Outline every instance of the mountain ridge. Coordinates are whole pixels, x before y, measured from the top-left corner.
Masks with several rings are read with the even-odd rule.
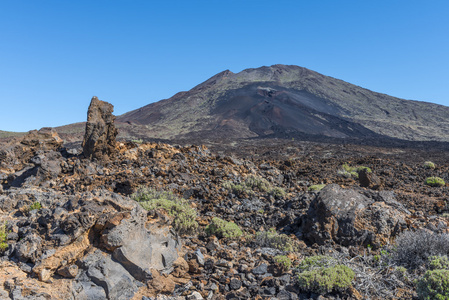
[[[193,137],[202,138],[220,137],[235,138],[244,138],[261,137],[281,132],[283,137],[294,133],[313,134],[342,138],[351,137],[361,138],[381,136],[415,141],[420,140],[448,141],[449,125],[449,108],[441,105],[411,100],[406,100],[371,91],[336,78],[330,77],[302,67],[290,65],[274,65],[247,69],[236,74],[226,69],[187,91],[177,93],[171,98],[152,103],[117,117],[117,121],[130,125],[124,127],[133,135],[154,138],[176,139]],[[357,127],[356,133],[352,134],[347,128]]]

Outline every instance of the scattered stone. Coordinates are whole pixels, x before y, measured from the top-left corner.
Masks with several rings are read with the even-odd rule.
[[[60,275],[66,278],[74,278],[78,275],[78,271],[79,269],[77,265],[69,265],[71,266],[66,266],[62,268],[61,268],[56,272]]]
[[[229,284],[231,289],[234,290],[238,290],[242,285],[242,284],[241,280],[234,278],[232,279],[231,279]]]
[[[204,255],[202,254],[200,249],[196,249],[198,250],[195,250],[194,255],[197,261],[200,266],[204,266],[205,261],[204,260]]]
[[[204,299],[200,293],[195,291],[196,292],[194,292],[188,296],[187,295],[186,299],[191,300],[202,300]]]
[[[263,263],[261,264],[252,270],[252,273],[255,275],[262,275],[267,273],[267,264]]]

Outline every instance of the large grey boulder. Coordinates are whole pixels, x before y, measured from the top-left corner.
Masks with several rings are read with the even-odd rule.
[[[103,253],[99,250],[83,258],[81,261],[82,266],[85,270],[87,277],[98,286],[104,289],[107,299],[132,299],[135,293],[141,285],[125,270],[121,264],[114,262],[110,256]],[[84,293],[88,295],[92,293],[86,287],[87,279],[83,284]],[[96,290],[99,290],[94,286],[92,287]]]
[[[30,234],[21,240],[16,244],[16,255],[19,260],[25,262],[29,261],[36,262],[42,254],[41,250],[42,238],[35,234]]]
[[[96,97],[92,97],[88,111],[87,120],[84,139],[82,144],[83,148],[83,153],[85,157],[90,159],[107,160],[116,153],[116,137],[118,132],[114,125],[115,116],[112,114],[113,110],[113,105],[109,103],[100,100]]]
[[[407,227],[405,220],[408,211],[403,208],[399,203],[394,200],[394,195],[386,192],[375,193],[369,198],[354,190],[348,189],[343,189],[334,183],[325,187],[312,202],[306,215],[303,216],[302,228],[305,238],[312,242],[323,244],[330,242],[334,242],[345,246],[356,245],[360,245],[377,247],[389,243],[392,238]]]
[[[145,282],[151,278],[151,274],[150,269],[155,269],[159,271],[170,272],[174,261],[178,258],[177,252],[178,242],[170,232],[168,227],[159,227],[155,226],[147,229],[145,226],[146,220],[146,212],[138,206],[130,212],[129,217],[122,219],[118,225],[110,229],[105,230],[101,238],[105,248],[113,252],[113,257],[120,263],[139,281]]]

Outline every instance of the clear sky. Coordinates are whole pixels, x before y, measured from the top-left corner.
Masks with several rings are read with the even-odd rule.
[[[265,65],[282,64],[298,65],[379,92],[402,98],[426,101],[449,105],[449,0],[420,1],[410,0],[347,1],[343,0],[302,1],[226,0],[183,1],[117,0],[0,0],[0,130],[23,131],[84,121],[90,100],[94,95],[113,104],[118,115],[156,101],[170,97],[177,92],[189,89],[219,72],[228,69],[234,72]]]

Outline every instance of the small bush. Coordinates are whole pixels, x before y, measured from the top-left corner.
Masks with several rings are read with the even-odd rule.
[[[308,191],[315,191],[317,192],[324,188],[327,185],[325,184],[318,184],[316,185],[311,185],[308,189]]]
[[[357,179],[358,177],[358,173],[354,171],[355,172],[348,172],[344,170],[338,170],[337,173],[339,176],[347,178],[353,178]]]
[[[292,264],[291,259],[284,255],[279,255],[274,257],[274,261],[282,266],[283,271],[288,271],[291,267]]]
[[[273,229],[269,231],[257,232],[255,236],[254,235],[254,240],[255,244],[261,247],[268,247],[278,249],[282,251],[294,251],[294,243],[291,238],[284,234],[279,234]]]
[[[328,267],[334,266],[338,264],[337,260],[335,258],[328,256],[321,255],[317,255],[315,256],[310,256],[303,259],[298,267],[298,270],[302,271],[306,271],[319,268]]]
[[[0,250],[1,252],[5,251],[8,247],[7,240],[6,223],[5,221],[1,226],[0,224]]]
[[[369,173],[373,173],[372,172],[371,168],[363,166],[360,166],[356,168],[356,172],[359,173],[364,170],[366,170],[368,174]]]
[[[444,255],[445,256],[433,256],[429,257],[429,268],[432,270],[441,269],[445,269],[449,270],[449,260],[448,256]]]
[[[141,139],[134,139],[130,141],[136,144],[142,144],[143,142],[143,140]]]
[[[347,164],[343,164],[342,167],[342,169],[338,171],[337,172],[338,175],[347,178],[351,178],[358,179],[359,175],[359,174],[361,171],[366,169],[368,173],[371,173],[372,172],[371,168],[363,166],[358,166],[354,167],[350,166]]]
[[[357,172],[357,173],[361,172],[361,171],[366,169],[368,173],[370,173],[372,172],[371,168],[364,166],[360,166],[352,167],[347,164],[344,164],[342,167],[344,171],[349,172],[347,173]]]
[[[344,291],[350,287],[355,275],[351,269],[345,265],[337,264],[335,259],[327,256],[313,256],[304,259],[297,269],[301,272],[298,275],[298,283],[301,289],[305,291],[308,291],[320,294],[325,294],[334,291]]]
[[[206,233],[209,235],[214,235],[221,238],[226,238],[235,239],[241,237],[243,233],[242,232],[238,225],[232,222],[229,222],[217,217],[214,217],[211,222],[205,229]]]
[[[417,292],[420,299],[428,300],[432,300],[436,299],[441,300],[445,300],[449,299],[449,270],[428,270],[424,275],[417,283]]]
[[[423,167],[427,169],[435,169],[435,165],[434,163],[430,161],[426,161],[425,163],[424,161]]]
[[[254,176],[251,175],[246,178],[245,183],[246,186],[254,190],[256,189],[263,192],[268,192],[271,190],[271,186],[269,182],[266,179]]]
[[[428,259],[432,256],[445,255],[449,252],[449,234],[437,234],[424,230],[414,231],[409,231],[403,232],[396,240],[396,247],[392,254],[393,256],[393,260],[399,264],[411,269],[414,269],[420,266],[428,263]]]
[[[275,187],[270,190],[269,194],[276,198],[281,198],[285,196],[286,194],[285,190],[283,188],[277,187]]]
[[[237,195],[245,194],[249,195],[253,195],[254,193],[254,191],[249,187],[244,184],[235,184],[229,181],[225,181],[222,185],[225,189],[229,190],[233,193]]]
[[[442,178],[438,177],[429,177],[425,179],[425,184],[434,187],[440,187],[445,185],[445,181]]]
[[[343,164],[342,166],[343,170],[349,173],[353,171],[354,171],[356,170],[352,167],[351,167],[347,164]]]
[[[29,211],[35,210],[39,210],[42,209],[42,204],[41,206],[40,202],[35,202],[29,206]]]
[[[171,216],[175,218],[172,224],[175,231],[180,234],[190,234],[195,232],[198,227],[198,224],[195,219],[197,215],[195,209],[191,208],[187,201],[179,198],[171,192],[162,191],[158,191],[151,188],[144,188],[131,195],[131,198],[135,200],[146,210],[163,209]]]

